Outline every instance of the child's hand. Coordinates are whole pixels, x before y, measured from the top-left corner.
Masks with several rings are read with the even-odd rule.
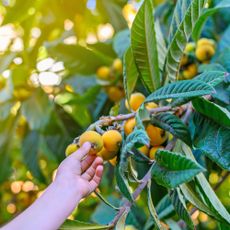
[[[96,189],[100,183],[103,171],[103,162],[102,158],[97,156],[87,155],[91,147],[91,143],[85,143],[82,147],[65,159],[59,166],[55,180],[60,183],[60,186],[65,186],[72,187],[77,190],[77,192],[80,196],[82,198],[88,195]]]

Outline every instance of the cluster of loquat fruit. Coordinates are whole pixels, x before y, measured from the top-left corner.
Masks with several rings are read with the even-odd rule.
[[[185,52],[180,64],[181,65],[179,77],[180,80],[184,79],[185,80],[191,79],[197,75],[198,73],[198,65],[201,64],[208,64],[215,53],[215,41],[211,39],[203,38],[202,38],[198,40],[196,44],[194,42],[190,42],[186,45]]]
[[[116,102],[120,101],[125,95],[123,86],[122,81],[122,72],[123,70],[122,63],[121,59],[118,58],[114,60],[112,66],[102,66],[98,68],[96,73],[97,77],[98,83],[104,86],[105,91],[111,101]]]

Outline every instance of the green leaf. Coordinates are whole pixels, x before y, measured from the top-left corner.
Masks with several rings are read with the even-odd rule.
[[[45,183],[46,181],[46,180],[42,172],[38,162],[39,144],[40,140],[40,136],[38,132],[36,131],[30,131],[25,137],[22,142],[22,148],[23,158],[25,163],[30,171],[32,172],[33,176],[40,180],[41,182]]]
[[[141,75],[141,78],[146,88],[151,92],[157,89],[161,86],[160,74],[159,69],[157,43],[155,31],[154,18],[154,11],[153,4],[151,0],[145,0],[138,12],[133,23],[131,30],[131,44],[134,57],[139,71]]]
[[[39,130],[43,129],[48,122],[49,121],[51,112],[53,108],[53,105],[46,94],[40,89],[37,89],[29,99],[24,102],[23,102],[21,110],[22,110],[22,113],[26,118],[29,124],[30,128],[35,130]]]
[[[215,218],[224,220],[226,223],[230,224],[230,216],[229,214],[221,202],[218,198],[208,182],[202,172],[200,174],[196,176],[196,180],[198,185],[199,185],[200,192],[202,193],[202,197],[201,195],[202,200],[212,211],[216,213]],[[194,160],[194,157],[189,147],[183,144],[182,147],[183,151],[187,157],[193,160]]]
[[[128,215],[128,210],[126,210],[119,219],[115,227],[115,230],[125,230],[125,225],[126,219]]]
[[[182,140],[186,143],[191,146],[192,143],[190,134],[188,129],[186,125],[176,116],[170,113],[159,113],[161,114],[153,115],[151,121],[152,124],[161,128],[171,133],[178,138]]]
[[[148,193],[148,207],[151,215],[154,221],[156,228],[162,230],[160,229],[164,229],[161,224],[158,216],[156,211],[152,200],[151,189],[151,181],[150,179],[147,185]]]
[[[170,197],[174,206],[175,209],[177,213],[182,220],[184,220],[187,225],[189,229],[194,229],[194,225],[188,212],[187,209],[184,198],[179,189],[178,187],[177,189],[171,190],[170,193]]]
[[[222,1],[218,3],[215,7],[208,9],[204,9],[199,19],[196,23],[194,28],[192,34],[193,39],[196,41],[199,39],[202,29],[205,23],[208,18],[209,17],[216,13],[221,9],[222,9],[230,7],[230,3],[229,0],[222,0]]]
[[[64,224],[60,227],[60,230],[66,230],[64,229],[73,230],[93,230],[102,229],[106,230],[110,228],[112,226],[106,225],[108,226],[89,223],[73,220],[66,220]]]
[[[207,71],[209,72],[204,72],[197,76],[196,75],[196,80],[198,80],[206,83],[214,87],[215,86],[222,82],[229,77],[229,73],[221,71]]]
[[[193,107],[194,107],[196,111],[207,117],[211,119],[220,125],[230,128],[230,112],[226,109],[210,101],[206,100],[203,98],[197,98],[192,101]]]
[[[173,205],[172,204],[171,200],[168,194],[164,196],[158,203],[156,207],[156,210],[158,214],[158,216],[160,219],[164,219],[169,216],[169,215],[173,213],[174,209]]]
[[[157,90],[146,98],[145,103],[162,100],[164,99],[175,98],[183,98],[194,97],[211,94],[215,91],[213,87],[203,82],[196,80],[183,80],[185,81],[180,81],[168,84],[165,86]]]
[[[134,61],[133,54],[131,48],[129,48],[126,52],[124,58],[123,78],[123,80],[125,92],[126,97],[129,102],[130,94],[134,91],[138,77],[138,71],[136,67],[136,65]]]
[[[158,150],[156,154],[156,162],[152,168],[152,176],[156,181],[159,184],[167,188],[173,188],[183,183],[190,181],[194,176],[203,171],[203,168],[198,164],[194,161],[193,161],[178,153],[172,152],[165,150]]]
[[[165,70],[167,74],[165,81],[168,82],[168,80],[174,81],[176,80],[176,76],[178,72],[180,61],[183,55],[184,50],[187,43],[188,42],[194,28],[195,24],[199,18],[207,0],[178,0],[177,3],[172,20],[170,32],[169,37],[169,45],[166,60],[165,66]]]
[[[194,146],[202,151],[205,155],[216,163],[221,167],[227,170],[230,170],[230,144],[229,146],[230,138],[230,129],[226,127],[222,126],[219,125],[211,120],[208,119],[197,113],[193,116],[194,132],[193,142]]]

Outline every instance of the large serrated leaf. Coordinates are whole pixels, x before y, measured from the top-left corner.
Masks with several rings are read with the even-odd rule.
[[[226,127],[218,125],[218,124],[209,119],[208,119],[201,115],[197,113],[195,113],[193,119],[194,129],[193,142],[194,146],[202,151],[205,155],[216,163],[221,167],[227,170],[230,170],[230,144],[229,146],[230,138],[230,129]]]
[[[138,77],[139,74],[134,61],[133,54],[131,48],[129,48],[126,52],[124,56],[124,65],[123,76],[123,80],[125,92],[126,98],[127,98],[129,102],[129,99],[131,94],[135,88]]]
[[[182,194],[181,193],[179,189],[180,188],[178,188],[171,191],[170,192],[170,197],[174,206],[175,209],[180,218],[184,220],[186,223],[189,229],[194,229],[194,225],[188,212],[186,206],[185,201]]]
[[[181,59],[183,55],[184,49],[192,33],[195,24],[199,18],[207,0],[178,0],[174,13],[173,17],[169,36],[170,40],[166,59],[165,68],[167,75],[166,82],[169,80],[174,81],[176,80],[176,76],[179,68],[179,64]]]
[[[213,87],[201,81],[195,80],[183,80],[185,81],[180,81],[168,84],[165,86],[157,90],[146,98],[145,103],[155,101],[172,98],[185,98],[194,97],[211,94],[215,91]]]
[[[151,0],[145,0],[137,14],[133,23],[131,30],[131,44],[134,57],[139,71],[141,75],[141,78],[146,88],[151,92],[155,90],[160,87],[161,83],[160,82],[160,76],[158,58],[157,42],[156,38],[154,20],[154,14],[153,4]]]
[[[176,116],[170,113],[160,113],[162,114],[153,115],[151,121],[151,123],[171,133],[178,138],[182,140],[186,143],[191,146],[192,140],[191,142],[191,137],[188,129],[184,123]]]
[[[229,75],[229,73],[221,71],[207,71],[209,72],[204,72],[197,76],[196,79],[197,80],[207,83],[212,86],[214,87],[215,86],[224,81]]]
[[[229,0],[222,0],[222,1],[215,6],[215,7],[208,9],[203,10],[203,11],[199,19],[196,23],[194,28],[192,34],[193,39],[196,41],[199,39],[202,29],[207,19],[212,15],[216,13],[221,9],[230,7],[230,3]]]
[[[225,222],[229,224],[230,224],[230,215],[221,202],[218,198],[208,182],[204,175],[202,173],[196,176],[196,180],[199,186],[200,191],[202,192],[202,196],[201,197],[205,203],[205,205],[207,205],[211,211],[216,213],[215,218],[220,219]],[[182,146],[183,151],[187,157],[193,160],[194,160],[194,157],[190,148],[184,144]]]
[[[194,176],[203,171],[203,168],[198,164],[194,161],[193,161],[178,153],[172,152],[165,150],[158,150],[156,154],[156,163],[153,165],[152,170],[152,176],[156,181],[159,184],[168,188],[174,188],[183,183],[190,181]]]
[[[192,101],[193,106],[197,112],[198,112],[211,119],[217,123],[226,127],[230,128],[230,112],[226,109],[210,101],[206,100],[203,98],[197,98]]]

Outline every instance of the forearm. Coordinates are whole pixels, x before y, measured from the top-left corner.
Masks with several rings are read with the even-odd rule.
[[[81,197],[77,190],[76,186],[71,186],[71,182],[61,183],[57,180],[52,183],[47,189],[42,196],[35,201],[31,206],[2,229],[5,230],[12,230],[16,229],[31,230],[31,229],[36,230],[57,230],[60,226],[70,214],[78,204],[81,198]]]

